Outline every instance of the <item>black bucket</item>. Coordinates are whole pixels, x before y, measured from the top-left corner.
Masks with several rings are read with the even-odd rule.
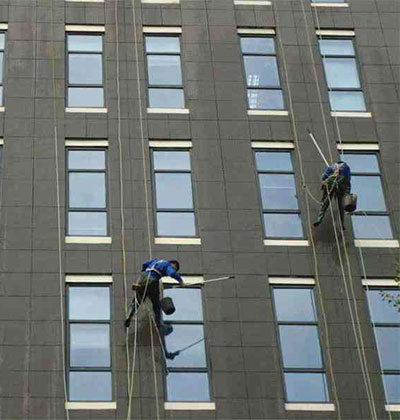
[[[165,298],[161,299],[160,304],[163,311],[166,315],[172,315],[175,311],[175,307],[172,298],[168,297],[163,297]]]
[[[343,198],[343,205],[344,209],[347,213],[351,213],[355,211],[357,207],[357,195],[355,194],[350,194],[346,193]]]

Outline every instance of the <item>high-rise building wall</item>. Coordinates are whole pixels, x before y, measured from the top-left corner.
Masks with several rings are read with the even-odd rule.
[[[0,196],[0,418],[185,419],[373,419],[400,418],[400,325],[396,277],[399,248],[399,4],[397,0],[155,0],[0,0],[1,107],[0,112],[1,167]],[[153,257],[178,260],[187,289],[171,289],[172,279],[165,279],[164,293],[175,301],[176,313],[163,319],[172,332],[163,339],[153,326],[151,307],[141,311],[127,333],[123,324],[132,295],[131,284],[138,281],[143,262]],[[357,213],[345,215],[343,234],[335,198],[321,225],[314,227],[321,197],[321,175],[326,165],[342,158],[352,168],[352,190],[358,194]]]

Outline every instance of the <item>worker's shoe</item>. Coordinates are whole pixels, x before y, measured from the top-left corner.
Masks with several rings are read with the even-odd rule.
[[[131,321],[130,317],[129,319],[128,317],[124,322],[124,324],[125,328],[129,328]]]
[[[177,351],[175,352],[167,352],[165,356],[166,356],[167,359],[172,360],[181,353],[179,352],[181,351]]]

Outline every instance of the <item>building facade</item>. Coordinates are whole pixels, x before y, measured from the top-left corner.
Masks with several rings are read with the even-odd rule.
[[[0,419],[88,419],[400,419],[400,320],[398,303],[399,207],[399,133],[400,3],[395,0],[0,0],[1,105],[0,110],[1,169],[0,206]],[[123,324],[132,296],[131,285],[141,273],[142,262],[154,257],[179,260],[186,288],[172,288],[174,281],[164,278],[164,295],[174,298],[176,313],[163,319],[173,330],[164,339],[154,327],[151,308],[143,308],[127,332]],[[321,175],[326,165],[342,158],[352,169],[352,190],[358,194],[357,212],[345,215],[343,231],[335,199],[318,228],[313,226],[319,210]]]

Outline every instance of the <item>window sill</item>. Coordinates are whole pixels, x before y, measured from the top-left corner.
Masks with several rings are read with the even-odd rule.
[[[154,114],[188,114],[190,113],[189,109],[185,108],[147,108],[147,113]]]
[[[110,237],[94,236],[66,236],[64,241],[68,244],[111,244],[112,242],[112,238]]]
[[[267,116],[265,115],[274,116],[288,116],[289,114],[288,110],[248,110],[247,113],[249,115],[260,115]]]
[[[108,109],[107,108],[103,108],[77,107],[68,107],[64,109],[66,113],[108,113]]]
[[[197,238],[181,237],[183,238],[177,237],[156,237],[155,240],[155,244],[174,245],[201,245],[201,238]]]
[[[165,402],[164,405],[164,409],[167,410],[216,410],[216,406],[214,402]]]
[[[116,402],[66,402],[65,405],[65,409],[70,410],[116,410],[117,406]]]
[[[72,3],[76,2],[83,3],[104,3],[105,0],[65,0],[66,2],[70,2]]]
[[[400,246],[399,241],[397,240],[372,239],[371,239],[355,239],[354,244],[356,247],[375,248],[399,248]]]
[[[267,246],[309,246],[309,244],[308,240],[292,240],[288,239],[288,240],[268,239],[264,239],[264,245]]]
[[[345,112],[347,111],[339,112],[338,111],[334,112],[332,110],[331,115],[333,117],[342,117],[361,118],[372,118],[372,113],[368,112]]]
[[[335,411],[335,407],[334,404],[328,403],[286,403],[284,408],[288,411]]]
[[[385,406],[385,410],[389,412],[400,412],[400,404],[386,404]]]
[[[5,112],[5,107],[3,106],[0,107],[0,112]]]
[[[271,6],[272,4],[272,2],[267,0],[234,0],[234,5],[246,5],[251,6],[249,5],[258,6]]]
[[[180,0],[141,0],[141,3],[144,4],[180,4]]]
[[[345,8],[349,7],[349,4],[347,3],[311,3],[311,7],[326,7],[341,8]]]

